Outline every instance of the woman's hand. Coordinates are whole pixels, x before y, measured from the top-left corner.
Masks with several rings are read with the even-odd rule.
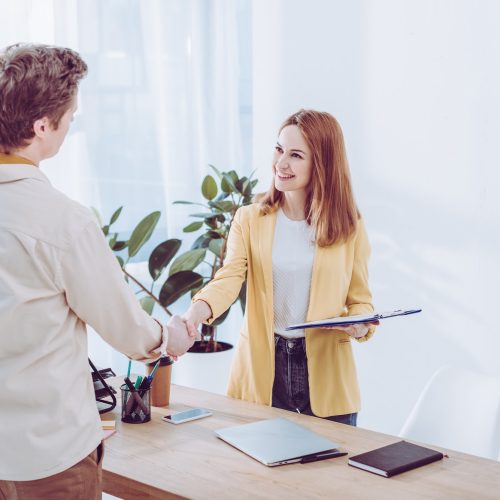
[[[358,323],[350,325],[325,327],[325,329],[329,329],[342,330],[350,336],[357,339],[364,337],[368,332],[370,325],[378,325],[380,321],[373,321],[375,322],[363,323]]]
[[[188,332],[191,337],[199,338],[199,334],[198,329],[200,323],[208,319],[212,316],[212,311],[209,305],[205,301],[201,300],[197,300],[196,302],[192,303],[188,310],[181,316],[182,320],[185,322]]]

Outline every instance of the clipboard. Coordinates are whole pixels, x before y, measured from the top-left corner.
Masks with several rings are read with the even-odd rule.
[[[314,328],[319,328],[340,326],[344,326],[361,323],[367,323],[381,320],[393,317],[410,315],[422,312],[422,309],[409,309],[407,310],[399,310],[377,313],[375,312],[370,314],[349,316],[344,316],[333,318],[329,318],[321,320],[296,324],[286,327],[285,330],[289,331],[294,330]]]

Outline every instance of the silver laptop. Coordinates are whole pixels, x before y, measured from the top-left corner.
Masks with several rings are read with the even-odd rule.
[[[307,429],[284,418],[275,418],[232,427],[225,428],[215,431],[217,436],[231,445],[267,466],[274,466],[291,463],[302,462],[304,458],[319,457],[315,459],[329,458],[328,452],[337,452],[337,444]]]

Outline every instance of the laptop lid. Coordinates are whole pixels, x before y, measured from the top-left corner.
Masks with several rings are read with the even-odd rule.
[[[305,456],[339,448],[337,444],[299,425],[284,418],[275,418],[222,429],[215,431],[217,436],[231,445],[267,466],[272,466],[298,462]]]

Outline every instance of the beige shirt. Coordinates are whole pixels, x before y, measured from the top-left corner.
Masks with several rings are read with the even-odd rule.
[[[76,464],[98,446],[102,434],[88,362],[86,322],[94,329],[115,349],[135,360],[143,360],[159,357],[154,351],[166,346],[166,330],[162,343],[161,326],[143,311],[130,288],[126,284],[119,266],[91,212],[53,188],[45,175],[36,166],[24,164],[6,164],[4,155],[0,159],[0,480],[32,480],[56,474]]]

